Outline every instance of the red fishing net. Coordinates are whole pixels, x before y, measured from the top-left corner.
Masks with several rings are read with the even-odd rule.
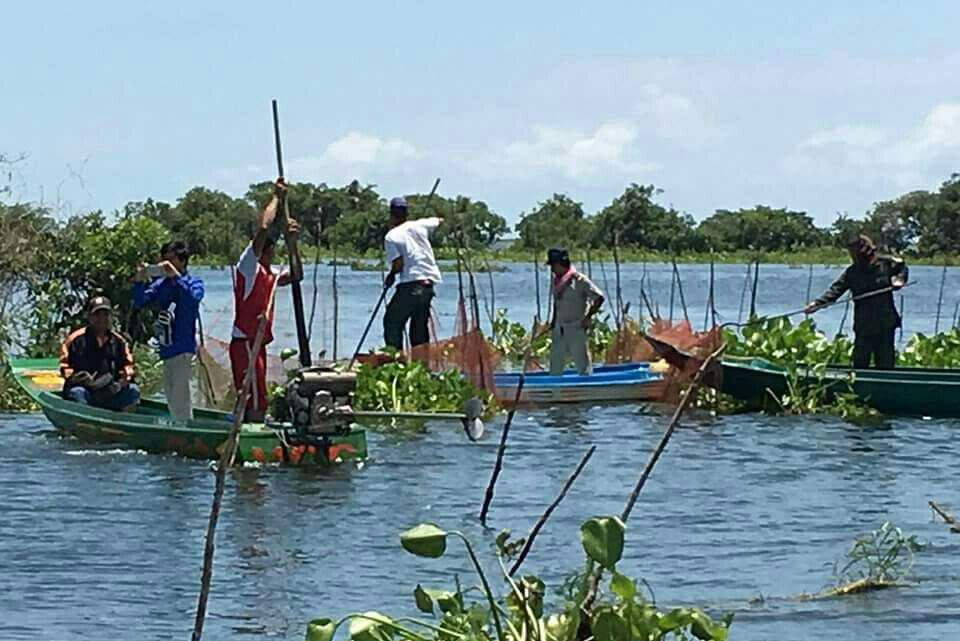
[[[431,323],[431,338],[430,342],[410,348],[405,352],[408,358],[422,362],[432,371],[439,372],[454,370],[461,372],[465,376],[478,388],[483,389],[491,393],[495,390],[493,373],[499,363],[500,357],[496,350],[489,344],[480,328],[477,309],[475,304],[469,314],[464,300],[461,296],[458,302],[455,328],[452,336],[445,339],[435,338],[435,323]]]

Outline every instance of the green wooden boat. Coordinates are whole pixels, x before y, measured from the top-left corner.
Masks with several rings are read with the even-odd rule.
[[[90,443],[114,443],[155,453],[173,453],[190,458],[217,459],[232,425],[232,420],[227,413],[208,409],[195,409],[195,419],[184,422],[171,420],[164,401],[150,398],[143,399],[136,412],[117,412],[83,405],[63,399],[60,394],[63,384],[56,359],[21,360],[10,361],[11,369],[20,386],[40,407],[50,422],[61,432]],[[244,424],[241,429],[238,452],[241,462],[279,462],[297,464],[325,464],[354,459],[364,459],[367,455],[366,430],[353,425],[347,433],[330,436],[319,445],[291,445],[282,438],[285,425]]]
[[[705,384],[745,402],[756,408],[767,407],[789,391],[792,376],[803,386],[821,386],[829,393],[846,393],[852,391],[860,399],[883,414],[943,418],[960,418],[960,370],[923,368],[899,368],[891,370],[857,369],[847,366],[812,366],[798,365],[792,375],[785,368],[759,357],[725,357],[711,366],[702,379]],[[646,335],[646,339],[665,360],[681,370],[690,373],[702,366],[706,358],[691,354],[653,337]]]
[[[829,366],[825,367],[799,366],[796,375],[802,385],[822,385],[830,392],[847,392],[851,390],[862,400],[883,414],[946,418],[960,418],[960,370],[913,368],[901,368],[890,370],[860,369],[844,366]],[[780,397],[788,392],[788,374],[785,369],[762,358],[738,357],[725,357],[709,378],[707,383],[736,398],[759,405],[772,400],[771,394]]]

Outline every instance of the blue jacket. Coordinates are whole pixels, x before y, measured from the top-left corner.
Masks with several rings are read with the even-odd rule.
[[[141,283],[134,283],[134,307],[139,308],[147,307],[160,310],[168,310],[174,304],[173,340],[170,346],[161,346],[159,353],[161,359],[168,359],[183,353],[196,353],[197,346],[196,333],[200,302],[204,295],[203,281],[187,273],[175,278],[158,278],[148,285]]]

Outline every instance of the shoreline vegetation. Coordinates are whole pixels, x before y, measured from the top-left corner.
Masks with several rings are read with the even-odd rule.
[[[619,261],[622,265],[647,263],[669,265],[673,261],[682,265],[735,264],[787,265],[793,267],[816,265],[835,267],[848,265],[850,260],[847,250],[837,247],[822,247],[783,252],[759,252],[747,250],[727,252],[687,252],[676,254],[665,252],[628,249],[618,249]],[[469,249],[470,268],[476,273],[506,271],[506,265],[531,265],[535,256],[545,256],[545,251],[534,254],[529,249],[509,247],[504,249]],[[340,268],[356,271],[380,271],[380,254],[374,251],[346,253],[320,247],[319,258],[321,265],[332,266],[334,259]],[[960,266],[960,253],[939,253],[931,256],[908,256],[908,264],[919,266]],[[193,258],[191,264],[196,267],[227,269],[237,260],[218,256]],[[456,249],[439,248],[435,253],[443,272],[455,271]],[[589,262],[611,264],[615,262],[613,248],[596,248],[589,251]],[[588,251],[576,248],[570,251],[573,262],[582,266],[588,262]],[[307,247],[301,251],[305,265],[314,263],[318,255],[316,247]],[[278,250],[276,262],[283,264],[286,254]]]

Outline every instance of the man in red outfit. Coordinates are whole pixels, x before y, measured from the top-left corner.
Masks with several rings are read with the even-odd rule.
[[[250,360],[254,359],[253,387],[247,404],[245,417],[247,421],[258,422],[263,421],[266,411],[266,347],[273,339],[272,329],[274,317],[273,299],[276,287],[285,285],[303,276],[287,273],[275,273],[272,266],[276,241],[269,235],[269,230],[276,216],[281,199],[286,192],[287,186],[281,177],[276,181],[273,197],[258,217],[257,227],[250,243],[242,253],[236,265],[234,282],[235,316],[231,342],[229,350],[235,388],[240,395]],[[267,313],[265,333],[259,350],[254,356],[253,349],[260,320]],[[287,231],[292,251],[296,251],[296,238],[299,232],[298,224],[291,218],[288,222]]]

